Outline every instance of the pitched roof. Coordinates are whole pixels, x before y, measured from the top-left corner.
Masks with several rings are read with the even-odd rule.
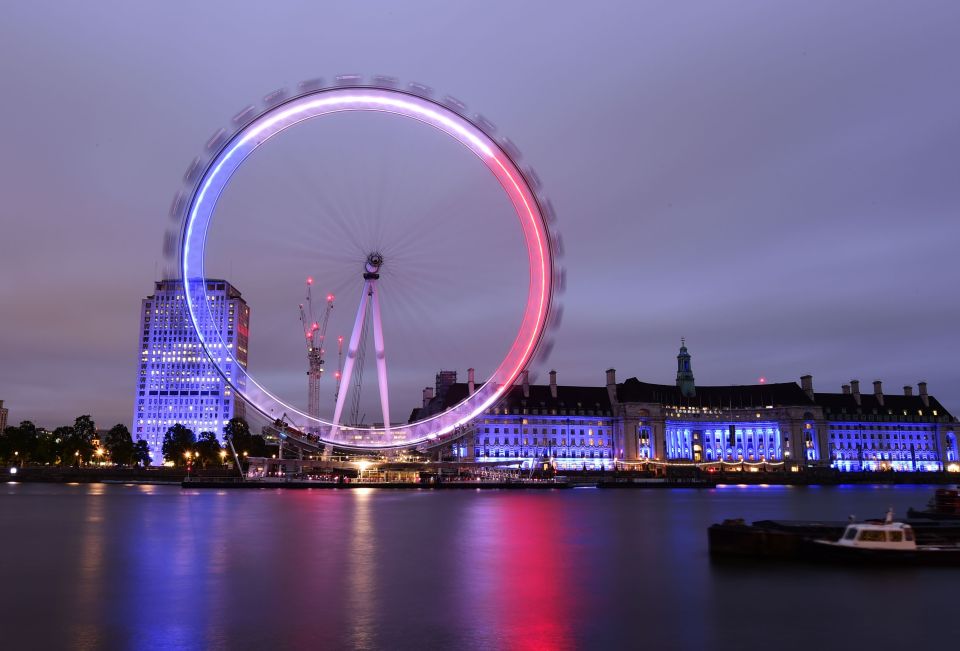
[[[552,397],[550,385],[538,385],[530,384],[528,397],[523,396],[523,385],[513,385],[494,408],[505,408],[511,413],[521,413],[523,409],[555,410],[559,413],[566,411],[591,411],[604,414],[612,413],[607,387],[589,387],[557,385],[557,398]],[[426,408],[415,408],[410,415],[411,422],[449,408],[463,401],[468,395],[468,385],[464,383],[454,383],[447,388],[444,396],[434,398]]]
[[[696,386],[696,396],[684,397],[678,387],[674,385],[653,384],[639,381],[635,376],[617,385],[617,399],[621,402],[635,402],[658,403],[670,405],[722,408],[751,408],[769,406],[811,406],[815,404],[797,383],[776,383],[749,385],[707,386]]]
[[[909,396],[898,394],[884,394],[882,406],[874,393],[861,393],[859,405],[853,394],[835,393],[815,393],[816,404],[824,408],[825,415],[832,416],[842,413],[852,414],[885,415],[902,416],[906,410],[906,416],[915,416],[928,420],[953,420],[953,417],[936,398],[929,396],[927,405],[923,403],[923,399],[920,395]],[[937,411],[937,416],[933,416],[933,411]],[[922,411],[923,417],[918,416]]]

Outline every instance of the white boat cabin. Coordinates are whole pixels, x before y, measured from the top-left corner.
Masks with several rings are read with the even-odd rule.
[[[883,523],[854,523],[847,526],[843,536],[835,544],[845,546],[869,549],[911,550],[917,549],[914,532],[911,526],[900,522],[894,522],[892,512],[888,512],[886,519]]]

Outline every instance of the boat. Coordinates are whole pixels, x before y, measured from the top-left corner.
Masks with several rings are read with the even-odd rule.
[[[912,508],[908,509],[908,518],[921,518],[941,520],[960,520],[960,488],[941,488],[936,490],[933,498],[929,501],[926,509],[922,510],[917,510]]]
[[[740,559],[754,561],[760,558],[774,560],[799,560],[808,554],[807,543],[813,540],[838,540],[843,536],[850,521],[834,521],[762,520],[749,523],[737,517],[712,525],[707,529],[710,555],[714,560],[721,561]],[[925,519],[907,519],[904,523],[911,526],[918,545],[938,545],[960,543],[960,520]]]
[[[918,544],[914,530],[910,524],[894,521],[892,508],[883,521],[871,521],[851,523],[847,525],[843,534],[838,540],[816,539],[807,540],[802,547],[802,556],[812,560],[881,565],[889,564],[934,565],[960,565],[960,543],[928,544]]]

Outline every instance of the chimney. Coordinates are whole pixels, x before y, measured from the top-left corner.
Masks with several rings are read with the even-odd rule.
[[[860,404],[860,397],[859,380],[851,380],[850,382],[852,394],[858,406]]]
[[[529,370],[522,370],[522,382],[523,398],[529,398],[530,393],[529,376]]]
[[[874,395],[878,402],[881,407],[885,403],[883,402],[882,381],[876,379],[873,383]]]
[[[554,369],[549,372],[550,389],[551,397],[554,399],[556,399],[558,395],[556,379],[557,379],[557,373]]]
[[[851,391],[851,388],[849,384],[846,384],[842,385],[842,393],[845,395],[850,395]]]
[[[475,368],[468,368],[468,395],[472,395],[475,391]]]
[[[422,398],[423,396],[423,407],[426,408],[428,407],[429,403],[434,397],[434,389],[431,387],[427,387],[423,389]]]
[[[919,395],[924,405],[925,406],[929,406],[929,399],[927,391],[927,382],[918,382],[918,389]]]
[[[606,379],[608,398],[612,406],[616,411],[618,403],[616,380],[616,370],[611,368],[606,371]]]
[[[812,401],[814,398],[813,379],[812,375],[807,375],[801,376],[801,386],[803,390]]]
[[[913,387],[910,385],[905,385],[903,388],[904,392],[904,396],[911,397],[913,396]]]

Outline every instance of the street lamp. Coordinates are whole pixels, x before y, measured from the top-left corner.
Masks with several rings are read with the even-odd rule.
[[[366,460],[362,460],[357,462],[358,474],[358,481],[362,481],[364,471],[371,467],[372,463]]]

